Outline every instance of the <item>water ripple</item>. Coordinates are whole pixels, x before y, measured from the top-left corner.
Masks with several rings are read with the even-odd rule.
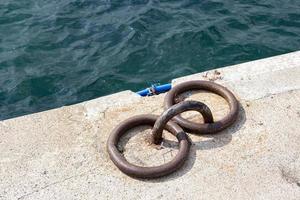
[[[165,0],[161,1],[151,0],[112,1],[108,0],[68,0],[64,1],[52,0],[30,0],[24,1],[9,0],[0,2],[0,119],[8,118],[79,102],[126,89],[137,90],[157,82],[165,83],[177,77],[210,69],[289,52],[300,49],[300,2],[295,0],[272,0],[268,1],[248,0],[227,1],[215,0],[193,1]]]

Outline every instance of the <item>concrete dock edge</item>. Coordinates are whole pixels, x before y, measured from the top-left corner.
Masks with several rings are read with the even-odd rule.
[[[240,112],[237,122],[231,127],[216,135],[206,136],[190,135],[193,143],[189,158],[183,168],[169,176],[153,180],[144,180],[134,179],[121,173],[109,159],[106,149],[106,141],[111,131],[117,124],[131,116],[139,114],[160,114],[163,110],[163,99],[165,94],[143,98],[131,91],[125,91],[73,105],[6,120],[0,122],[0,199],[129,199],[300,199],[300,51],[298,51],[282,55],[240,64],[178,78],[172,81],[173,85],[190,80],[208,80],[222,84],[233,92],[240,102]],[[149,129],[142,127],[130,132],[120,144],[125,156],[129,161],[141,166],[159,165],[173,158],[177,151],[176,139],[165,132],[166,143],[159,150],[148,143]],[[215,119],[223,117],[228,111],[228,106],[222,98],[212,94],[195,92],[184,94],[187,98],[201,100],[211,108]],[[197,113],[190,112],[183,115],[190,119],[201,121]]]

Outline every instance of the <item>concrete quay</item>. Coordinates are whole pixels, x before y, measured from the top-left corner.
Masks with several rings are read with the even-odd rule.
[[[129,90],[73,105],[2,121],[0,121],[0,199],[38,200],[53,199],[214,199],[300,199],[300,51],[292,53],[249,62],[183,77],[173,80],[174,85],[187,80],[209,80],[222,84],[233,92],[240,102],[240,113],[237,122],[229,128],[216,135],[201,136],[189,134],[193,142],[189,157],[182,169],[168,176],[152,180],[140,180],[131,178],[119,171],[109,158],[106,149],[106,142],[111,130],[120,122],[131,116],[139,114],[160,114],[163,110],[163,102],[164,94],[142,98]],[[149,127],[140,127],[131,131],[121,142],[125,157],[133,163],[144,166],[159,165],[173,158],[176,153],[176,142],[163,143],[163,148],[157,150],[144,139],[149,137],[150,131]],[[200,92],[190,92],[183,95],[189,99],[201,100],[211,108],[216,120],[227,114],[228,107],[225,101],[217,95]],[[182,115],[197,122],[202,120],[196,112],[189,112]],[[166,132],[165,137],[173,141],[177,140]]]

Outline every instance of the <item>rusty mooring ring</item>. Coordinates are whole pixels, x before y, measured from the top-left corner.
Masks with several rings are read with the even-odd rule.
[[[198,111],[203,117],[205,123],[212,123],[213,121],[213,117],[211,111],[207,105],[201,102],[195,101],[184,101],[179,103],[172,106],[163,112],[156,121],[153,127],[152,131],[152,135],[153,143],[158,144],[159,144],[162,139],[162,133],[166,123],[174,117],[183,112],[192,110],[194,111]]]
[[[149,167],[145,167],[137,166],[128,162],[120,152],[117,147],[120,138],[129,130],[137,126],[142,125],[148,125],[153,126],[158,117],[159,116],[149,114],[147,115],[140,115],[132,117],[120,123],[112,132],[109,137],[107,144],[107,149],[110,157],[114,164],[124,173],[130,176],[140,178],[155,178],[163,176],[171,173],[175,171],[181,167],[185,161],[187,159],[190,147],[190,142],[188,137],[181,127],[180,127],[175,123],[170,121],[166,124],[165,129],[172,133],[178,139],[179,145],[179,149],[177,154],[174,159],[169,162],[159,166]]]
[[[198,81],[190,81],[179,84],[174,87],[167,93],[165,97],[164,104],[165,109],[168,109],[175,104],[175,98],[180,94],[187,91],[192,90],[204,90],[212,92],[217,94],[224,98],[228,103],[230,108],[230,112],[222,119],[218,121],[211,123],[198,124],[187,120],[178,115],[173,118],[179,125],[185,129],[190,132],[201,134],[216,133],[226,128],[230,125],[237,119],[238,113],[239,108],[237,99],[235,97],[229,90],[222,86],[213,82],[197,80]]]

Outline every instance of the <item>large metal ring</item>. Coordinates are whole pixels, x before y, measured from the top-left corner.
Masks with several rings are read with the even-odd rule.
[[[189,152],[190,146],[189,138],[188,137],[181,127],[180,127],[175,123],[170,121],[166,124],[165,129],[172,133],[173,135],[177,137],[179,144],[179,150],[177,154],[174,159],[169,162],[159,166],[149,167],[145,167],[137,166],[128,162],[120,152],[117,148],[118,143],[120,138],[129,130],[137,126],[144,125],[148,125],[153,126],[158,117],[157,115],[140,115],[132,117],[124,121],[117,126],[112,132],[109,137],[107,144],[107,149],[110,157],[114,164],[124,173],[130,176],[141,178],[155,178],[169,174],[180,168],[183,164],[187,158]]]
[[[193,110],[193,111],[197,111],[202,114],[205,123],[212,123],[213,121],[213,117],[211,111],[208,106],[203,103],[195,101],[184,101],[179,103],[172,106],[168,109],[163,112],[156,121],[153,127],[152,131],[152,135],[153,143],[158,144],[161,142],[162,138],[162,133],[165,126],[167,122],[175,116],[183,112]]]
[[[168,109],[175,104],[175,98],[180,94],[187,91],[192,90],[204,90],[212,92],[217,94],[224,98],[228,103],[230,108],[230,112],[222,119],[218,121],[211,123],[198,124],[187,120],[178,115],[173,118],[174,122],[175,121],[182,127],[186,130],[190,132],[198,133],[202,134],[215,133],[221,131],[229,126],[237,119],[238,113],[239,108],[237,99],[235,97],[229,90],[222,86],[213,82],[207,81],[202,81],[190,81],[179,84],[169,91],[165,97],[164,104],[165,109]]]

